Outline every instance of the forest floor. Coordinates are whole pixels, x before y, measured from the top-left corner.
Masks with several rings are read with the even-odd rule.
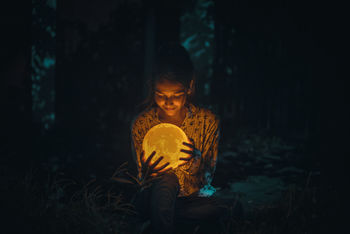
[[[130,165],[121,165],[124,158],[120,157],[117,161],[113,160],[114,154],[105,150],[100,150],[85,152],[74,151],[67,152],[58,140],[48,143],[41,139],[39,145],[46,144],[47,148],[41,148],[41,163],[24,165],[19,174],[11,167],[2,166],[1,182],[5,201],[5,209],[11,220],[8,224],[10,229],[16,229],[27,230],[26,233],[141,233],[147,223],[138,221],[132,204],[132,200],[138,187],[127,183],[120,183],[112,179],[114,177],[125,178],[125,171],[130,169],[131,174],[135,173]],[[222,142],[220,146],[217,166],[215,176],[212,184],[216,190],[214,196],[223,199],[232,199],[240,201],[243,206],[245,213],[243,219],[237,220],[233,217],[221,225],[212,230],[198,226],[186,232],[191,233],[315,233],[320,233],[320,167],[318,162],[313,160],[306,149],[305,141],[288,140],[273,136],[248,132],[243,132],[235,137]],[[13,158],[17,156],[15,151],[7,157]],[[181,229],[177,233],[185,233]]]

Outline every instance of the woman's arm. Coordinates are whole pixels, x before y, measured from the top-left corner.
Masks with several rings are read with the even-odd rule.
[[[133,121],[131,128],[131,135],[132,141],[131,143],[133,160],[135,161],[137,168],[139,179],[141,175],[141,162],[140,157],[142,150],[142,129],[138,120],[136,119],[137,120]]]
[[[214,119],[209,119],[209,124],[207,129],[206,130],[206,135],[204,139],[203,155],[204,165],[204,182],[203,180],[204,185],[210,184],[213,178],[216,167],[217,157],[218,153],[219,133],[219,120],[216,116]]]

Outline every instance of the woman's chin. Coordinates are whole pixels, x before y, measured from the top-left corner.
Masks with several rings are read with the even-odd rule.
[[[169,117],[173,117],[177,115],[178,114],[176,110],[169,110],[171,111],[167,110],[164,110],[165,114]]]
[[[165,112],[166,116],[171,117],[177,116],[176,115],[176,113],[174,112]]]

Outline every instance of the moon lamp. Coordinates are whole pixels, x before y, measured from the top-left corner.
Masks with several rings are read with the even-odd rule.
[[[142,147],[145,153],[146,160],[150,154],[154,151],[156,152],[151,161],[153,164],[159,157],[163,156],[163,158],[157,166],[158,167],[163,165],[167,162],[169,162],[169,166],[175,169],[180,164],[185,161],[178,160],[183,157],[188,157],[188,153],[180,152],[180,149],[191,150],[191,148],[182,144],[185,142],[190,143],[189,139],[183,130],[177,126],[173,124],[165,123],[161,123],[151,128],[146,134],[143,140]]]

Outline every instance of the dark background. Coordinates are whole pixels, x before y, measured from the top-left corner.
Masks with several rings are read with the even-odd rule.
[[[152,56],[153,49],[162,42],[179,41],[181,14],[195,5],[195,1],[97,1],[58,1],[55,13],[56,29],[56,45],[46,48],[56,54],[56,66],[54,75],[55,99],[54,105],[55,121],[51,129],[43,131],[42,125],[34,119],[32,111],[31,46],[40,37],[33,29],[32,23],[31,4],[4,7],[1,21],[2,37],[2,77],[1,94],[5,100],[1,115],[6,118],[1,123],[3,141],[2,154],[2,175],[24,175],[31,168],[42,165],[55,158],[60,168],[69,175],[82,180],[91,176],[109,176],[122,163],[126,161],[131,165],[129,132],[131,120],[139,110],[135,107],[144,99],[146,92],[145,83],[147,72],[145,65]],[[348,150],[348,106],[345,101],[347,92],[345,84],[346,78],[340,70],[345,42],[344,36],[346,29],[344,7],[334,2],[304,1],[217,1],[209,11],[215,21],[215,38],[213,71],[210,96],[205,95],[198,78],[197,102],[212,108],[222,119],[222,144],[233,139],[241,129],[247,129],[305,144],[307,155],[304,161],[312,168],[321,167],[322,202],[331,211],[326,213],[326,219],[333,219],[341,205],[332,191],[340,189],[344,183],[345,160]],[[224,72],[227,64],[237,68],[230,76]],[[131,172],[136,168],[130,166]]]

